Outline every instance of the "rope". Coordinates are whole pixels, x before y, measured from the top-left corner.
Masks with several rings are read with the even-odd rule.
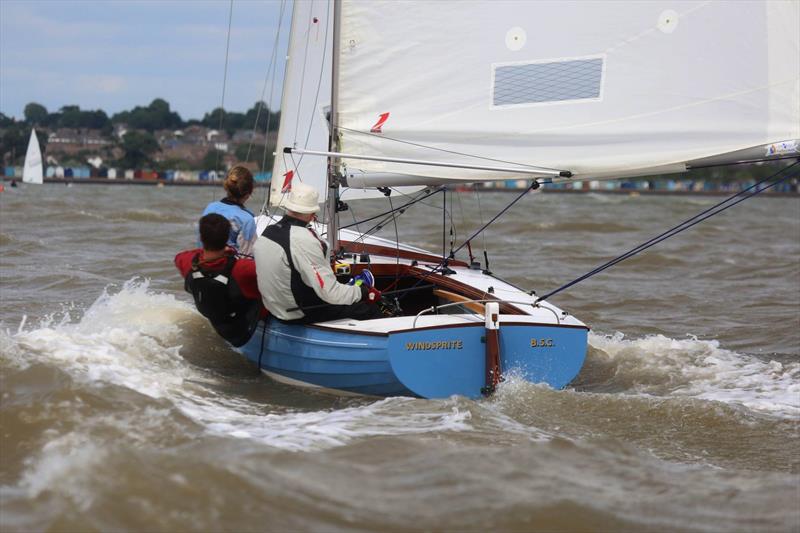
[[[266,334],[266,330],[268,318],[264,318],[262,329],[262,333],[259,353],[258,362],[259,372],[262,368],[262,357],[264,345],[264,341]]]
[[[412,288],[418,285],[427,279],[431,275],[435,273],[447,264],[448,260],[455,257],[456,252],[457,253],[470,243],[475,237],[481,233],[507,211],[531,190],[535,189],[539,187],[539,183],[534,180],[529,187],[524,190],[511,202],[499,212],[490,220],[475,232],[463,243],[459,247],[452,251],[448,257],[444,259],[434,268],[419,279]]]
[[[765,183],[799,164],[800,160],[786,167],[707,209],[673,227],[611,260],[595,268],[589,272],[536,299],[536,304],[573,286],[580,282],[601,272],[673,236],[678,234],[707,219],[726,210],[731,207],[800,174],[788,174],[768,185],[760,187]],[[755,189],[751,194],[746,193]],[[534,290],[529,293],[535,294]]]
[[[314,100],[314,104],[312,107],[312,114],[309,120],[304,147],[308,147],[313,124],[314,117],[316,113],[319,102],[319,95],[322,83],[324,70],[324,60],[320,68]],[[329,2],[328,7],[327,16],[325,26],[325,34],[323,38],[323,59],[327,53],[328,38],[327,38],[329,26],[327,22],[331,17],[331,10],[334,2]],[[304,154],[301,154],[298,164],[298,166],[302,161]]]
[[[436,147],[399,139],[385,136],[384,134],[378,134],[344,127],[340,126],[339,129],[353,133],[370,136],[386,141],[391,141],[430,150],[440,152],[472,158],[487,161],[503,163],[529,168],[533,170],[540,170],[559,171],[564,169],[558,169],[505,160],[461,152]],[[519,170],[523,172],[524,168]]]
[[[473,183],[473,191],[474,195],[477,200],[479,211],[479,221],[482,226],[483,223],[483,214],[481,202],[480,195],[477,189],[477,183]],[[487,254],[485,234],[482,237],[482,247],[485,257]],[[488,271],[488,259],[485,267]]]
[[[423,195],[404,204],[399,207],[383,213],[361,220],[356,223],[346,225],[341,227],[340,229],[346,229],[357,225],[363,223],[371,221],[385,216],[397,211],[403,210],[408,207],[420,201],[441,191],[444,188],[440,187],[430,191],[429,191]]]
[[[277,68],[277,63],[272,60],[273,69],[270,84],[270,96],[269,96],[267,121],[265,133],[265,140],[261,166],[262,172],[266,171],[266,163],[269,152],[269,134],[272,117],[273,115],[271,106],[273,101],[275,79]],[[277,49],[283,25],[283,17],[285,5],[285,0],[282,0],[280,9],[278,29],[275,42],[273,48],[273,57],[277,57]],[[260,214],[268,215],[267,205],[268,205],[272,187],[275,176],[271,176],[270,182],[270,186],[264,188],[264,196]],[[276,133],[275,143],[277,148],[278,137]]]
[[[282,22],[285,5],[286,0],[282,0],[280,5],[278,29],[273,43],[272,52],[268,65],[259,99],[251,140],[249,142],[245,160],[249,161],[250,152],[254,144],[253,140],[258,129],[258,123],[260,115],[265,103],[264,97],[268,83],[270,86],[270,103],[266,105],[268,114],[267,119],[267,129],[265,132],[265,148],[268,143],[269,121],[272,113],[270,106],[272,102],[276,64],[277,52],[282,26]],[[264,164],[262,163],[261,170],[264,171]]]

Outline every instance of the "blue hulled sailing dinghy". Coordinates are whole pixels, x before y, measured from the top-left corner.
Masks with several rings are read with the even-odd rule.
[[[369,236],[364,242],[341,241],[342,249],[354,251],[339,257],[340,264],[347,264],[353,276],[368,266],[375,276],[378,288],[393,286],[392,290],[417,289],[404,293],[402,301],[403,316],[364,321],[345,319],[310,325],[292,325],[273,319],[263,324],[242,351],[269,375],[278,381],[351,393],[380,396],[403,395],[437,398],[458,394],[474,398],[493,389],[502,373],[558,388],[566,386],[581,370],[587,347],[588,326],[554,306],[541,302],[534,308],[535,298],[516,287],[459,261],[450,261],[447,276],[437,272],[442,258],[422,250]],[[361,236],[343,229],[340,236],[356,239]]]
[[[394,195],[405,207],[387,211],[387,217],[398,217],[417,201],[439,191],[445,206],[448,185],[512,179],[526,179],[533,190],[543,183],[629,177],[687,171],[691,167],[796,156],[800,129],[800,4],[792,2],[738,1],[572,2],[402,2],[374,0],[294,1],[291,31],[269,205],[279,210],[294,179],[316,187],[326,200],[325,219],[318,228],[346,279],[368,265],[384,294],[403,290],[400,315],[368,321],[340,320],[302,326],[268,320],[242,350],[270,376],[285,382],[355,394],[442,397],[457,394],[474,397],[491,392],[503,374],[563,388],[579,373],[587,351],[588,326],[564,311],[494,276],[455,253],[468,243],[441,255],[340,227],[339,216],[349,202]],[[276,219],[265,214],[259,218],[260,229]]]

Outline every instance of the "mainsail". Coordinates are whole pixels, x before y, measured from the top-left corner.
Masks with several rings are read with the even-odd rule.
[[[43,183],[43,169],[41,153],[39,143],[34,129],[32,128],[25,159],[23,174],[23,182],[41,184]]]
[[[415,2],[342,0],[338,112],[341,153],[375,157],[432,160],[456,164],[516,167],[524,178],[543,168],[571,171],[576,178],[609,178],[681,171],[700,159],[726,162],[725,155],[749,149],[770,156],[770,150],[796,153],[800,130],[800,2],[792,1],[517,2]],[[440,167],[411,167],[407,164],[344,158],[347,166],[369,173],[414,173],[428,177],[394,182],[403,184],[506,179],[514,174]],[[359,184],[375,185],[365,177]]]

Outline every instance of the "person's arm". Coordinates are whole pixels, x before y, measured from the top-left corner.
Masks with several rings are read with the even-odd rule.
[[[188,250],[180,252],[175,256],[174,263],[180,273],[182,278],[185,278],[191,270],[192,266],[192,261],[194,257],[202,249],[195,249],[193,250]]]
[[[337,305],[350,305],[362,299],[362,287],[348,285],[338,282],[327,259],[323,253],[321,243],[306,228],[292,228],[291,245],[292,259],[296,268],[300,274],[303,282],[314,290],[317,295],[325,302]]]
[[[237,239],[237,247],[240,254],[245,255],[252,255],[253,246],[258,236],[256,232],[256,225],[254,217],[248,213],[244,213],[241,218],[242,224]]]
[[[238,259],[233,269],[232,274],[241,291],[242,295],[247,299],[256,299],[261,300],[261,296],[258,289],[255,262],[254,260],[247,258]]]

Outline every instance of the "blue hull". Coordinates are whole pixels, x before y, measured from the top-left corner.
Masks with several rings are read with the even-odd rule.
[[[265,371],[307,384],[353,393],[380,396],[417,396],[427,398],[442,398],[457,394],[473,398],[479,397],[485,380],[485,331],[482,323],[441,328],[427,328],[396,332],[385,335],[352,333],[310,326],[289,325],[271,319],[266,327],[266,335],[262,323],[251,340],[241,348],[247,358],[256,363]],[[587,328],[525,324],[503,324],[500,329],[501,368],[503,372],[536,383],[545,383],[554,388],[563,388],[578,374],[585,358],[588,332]]]

